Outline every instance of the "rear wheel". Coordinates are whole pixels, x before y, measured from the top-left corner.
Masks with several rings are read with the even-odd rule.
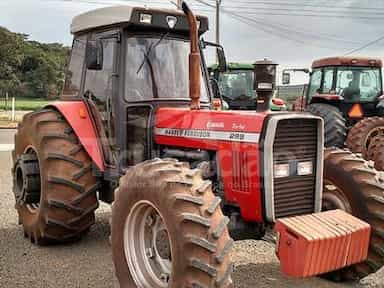
[[[211,185],[209,181],[203,181],[199,170],[190,170],[187,165],[171,159],[167,160],[154,159],[140,164],[129,170],[126,175],[121,178],[112,212],[112,239],[113,259],[115,267],[116,275],[122,288],[134,287],[153,288],[170,287],[174,288],[191,287],[232,287],[231,273],[232,267],[229,256],[233,242],[230,238],[227,230],[228,218],[224,217],[220,208],[220,198],[214,196],[211,190]]]
[[[366,118],[360,121],[355,125],[351,128],[346,141],[347,146],[352,152],[357,153],[361,153],[367,156],[370,143],[372,142],[375,137],[380,137],[378,138],[384,139],[384,117],[369,117],[371,118]]]
[[[16,206],[19,216],[19,221],[23,226],[25,235],[33,242],[41,244],[74,240],[86,233],[95,220],[94,213],[98,206],[96,191],[99,186],[98,180],[92,175],[91,169],[92,161],[81,145],[69,125],[59,113],[49,108],[26,115],[15,136],[14,167],[14,192],[16,200]]]
[[[368,162],[346,150],[326,149],[325,154],[324,179],[323,210],[341,209],[365,221],[371,225],[372,231],[370,243],[368,259],[364,262],[327,274],[326,277],[337,281],[357,280],[377,271],[384,265],[384,184],[384,179],[380,178],[379,172],[369,166]]]
[[[308,105],[307,110],[313,114],[321,117],[324,121],[325,145],[325,147],[336,147],[340,148],[344,147],[344,144],[347,133],[347,129],[346,125],[345,120],[340,111],[335,107],[328,104],[318,103]]]

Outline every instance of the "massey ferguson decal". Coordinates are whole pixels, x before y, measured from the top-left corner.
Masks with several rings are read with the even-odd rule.
[[[239,142],[258,143],[260,135],[259,133],[232,132],[224,131],[203,130],[189,129],[164,128],[163,128],[155,128],[155,134],[159,136],[166,136],[187,138],[200,139],[217,140],[226,141]]]

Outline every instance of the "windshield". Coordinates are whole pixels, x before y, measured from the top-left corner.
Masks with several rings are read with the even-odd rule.
[[[380,69],[378,68],[364,67],[347,67],[328,67],[321,69],[317,69],[313,70],[310,81],[310,86],[308,92],[310,98],[317,94],[334,94],[342,96],[346,102],[368,102],[375,101],[382,92],[382,85]]]
[[[233,100],[238,98],[241,96],[249,98],[256,98],[256,93],[253,89],[254,81],[254,74],[253,70],[232,70],[225,73],[221,73],[219,77],[219,85],[221,94],[225,97]]]
[[[188,40],[177,38],[171,38],[166,34],[161,36],[148,38],[148,36],[138,36],[127,38],[126,56],[125,95],[125,100],[129,102],[162,99],[189,99],[189,60],[190,45]],[[209,101],[208,93],[205,84],[204,78],[202,78],[201,85],[201,101],[205,102]]]
[[[336,93],[344,97],[346,101],[372,101],[376,99],[381,93],[382,89],[381,84],[381,80],[380,69],[376,68],[352,67],[339,67],[337,70],[337,74]]]

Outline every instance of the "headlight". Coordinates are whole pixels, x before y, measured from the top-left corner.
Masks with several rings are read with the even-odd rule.
[[[304,162],[299,162],[297,166],[297,174],[301,176],[305,175],[309,175],[313,174],[313,165],[312,161],[308,161]]]
[[[275,164],[274,167],[274,176],[275,178],[279,178],[288,177],[290,174],[289,164]]]

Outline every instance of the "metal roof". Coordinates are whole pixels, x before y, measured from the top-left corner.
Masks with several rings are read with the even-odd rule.
[[[250,63],[245,63],[229,62],[227,65],[229,70],[252,70],[254,69],[254,65]],[[210,69],[214,70],[218,69],[218,64],[214,64],[209,67]]]
[[[102,8],[90,11],[79,15],[74,18],[71,25],[71,33],[74,34],[87,30],[94,28],[129,22],[131,18],[134,7],[128,6],[115,6],[111,7]]]
[[[164,14],[168,14],[174,16],[185,16],[185,15],[181,10],[152,8],[134,6],[123,5],[118,6],[114,6],[93,10],[79,15],[74,18],[71,25],[71,33],[74,34],[88,30],[102,27],[126,23],[132,22],[133,23],[138,21],[135,16],[138,12],[141,13],[146,13],[154,15]],[[205,32],[208,28],[208,21],[207,17],[201,16],[196,16],[199,20],[204,22],[204,27],[200,27],[200,32]],[[186,17],[185,17],[185,20],[180,22],[184,22],[187,26]]]
[[[383,65],[381,59],[376,58],[364,57],[356,57],[351,56],[347,57],[334,57],[324,58],[316,60],[312,63],[312,68],[319,68],[329,66],[357,66],[370,67],[368,66],[375,67],[382,67]]]

